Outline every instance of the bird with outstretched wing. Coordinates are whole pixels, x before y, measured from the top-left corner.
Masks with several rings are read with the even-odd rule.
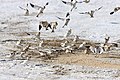
[[[119,11],[120,9],[120,7],[118,7],[114,8],[114,9],[111,13],[110,11],[110,15],[114,14],[114,13]]]
[[[35,5],[31,3],[30,2],[31,7],[35,9],[40,10],[37,15],[36,17],[38,17],[42,12],[43,14],[43,10],[44,11],[46,7],[49,3],[47,2],[43,7],[36,5]]]
[[[26,11],[24,15],[27,16],[29,16],[29,11],[27,7],[25,8],[24,8],[20,6],[19,7],[19,8],[25,11]],[[28,7],[28,4],[27,5]]]
[[[94,13],[97,11],[99,11],[102,7],[102,6],[94,10],[92,10],[88,12],[82,12],[78,14],[86,14],[90,15],[91,19],[92,18],[94,17]]]

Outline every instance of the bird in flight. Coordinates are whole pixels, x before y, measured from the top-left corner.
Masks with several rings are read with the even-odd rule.
[[[66,38],[70,36],[72,32],[72,29],[69,29],[65,35],[64,34],[64,38]]]
[[[56,16],[57,18],[65,22],[64,23],[64,24],[62,28],[64,28],[64,26],[67,26],[70,20],[70,13],[68,11],[65,17],[66,18],[63,18]]]
[[[24,15],[26,16],[29,16],[28,3],[26,7],[27,8],[24,8],[20,6],[18,7],[26,12],[25,13]]]
[[[30,4],[32,8],[39,10],[39,11],[36,17],[38,17],[41,13],[42,15],[43,11],[47,8],[45,7],[50,3],[47,2],[43,7],[36,5],[35,5],[31,3]]]
[[[70,1],[72,2],[67,2],[62,0],[62,1],[64,4],[72,6],[71,11],[75,8],[77,8],[76,5],[77,3],[81,3],[83,2],[79,2],[75,0],[76,1],[72,0]]]
[[[119,11],[120,9],[120,7],[118,7],[114,8],[114,9],[111,13],[110,11],[110,15],[114,14],[114,13]]]
[[[92,10],[88,12],[83,12],[78,14],[86,14],[90,15],[91,18],[94,18],[94,14],[95,12],[100,10],[102,7],[97,8],[99,9]]]
[[[77,8],[76,5],[78,3],[89,3],[90,1],[91,0],[87,0],[81,1],[79,2],[75,0],[71,0],[71,2],[67,2],[62,0],[62,1],[64,4],[72,6],[71,10],[72,12],[72,10]]]

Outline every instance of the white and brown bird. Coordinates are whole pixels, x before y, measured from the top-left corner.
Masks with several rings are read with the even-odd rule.
[[[25,11],[24,17],[25,16],[29,16],[29,14],[28,3],[26,7],[27,8],[24,8],[20,6],[18,7],[21,9]]]
[[[46,30],[48,30],[48,28],[52,29],[50,23],[49,25],[48,21],[40,21],[39,26],[39,32],[43,26]]]
[[[50,3],[47,2],[43,7],[41,6],[35,5],[31,3],[30,2],[31,7],[35,8],[35,9],[39,10],[39,11],[36,17],[38,17],[41,13],[42,15],[43,11],[47,8],[45,7]]]
[[[70,13],[68,11],[65,17],[66,18],[63,18],[56,16],[57,18],[63,21],[64,21],[64,23],[62,27],[63,28],[68,25],[68,24],[70,21]]]
[[[100,10],[102,7],[97,8],[99,9],[92,10],[89,12],[83,12],[78,14],[86,14],[90,15],[91,18],[94,18],[94,14],[95,12]]]
[[[114,13],[119,11],[120,9],[120,7],[118,7],[114,8],[114,9],[111,13],[110,11],[110,15],[114,14]]]
[[[50,22],[50,25],[47,27],[51,27],[49,28],[53,30],[50,32],[54,32],[55,29],[57,29],[58,23],[59,22],[54,21],[56,22]]]

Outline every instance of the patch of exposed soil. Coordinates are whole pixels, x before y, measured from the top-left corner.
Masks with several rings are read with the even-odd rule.
[[[55,63],[66,64],[73,64],[87,66],[95,67],[104,68],[113,68],[120,69],[120,63],[114,63],[105,61],[101,61],[101,60],[106,58],[111,59],[112,56],[114,59],[115,60],[120,60],[120,56],[118,59],[118,56],[107,54],[97,55],[93,55],[79,54],[66,54],[64,55],[60,55],[55,62]]]

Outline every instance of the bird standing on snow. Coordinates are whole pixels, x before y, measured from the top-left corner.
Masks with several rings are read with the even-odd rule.
[[[92,10],[89,12],[78,13],[81,14],[86,14],[90,15],[91,19],[92,18],[94,17],[94,13],[102,8],[101,6],[100,8],[93,10]]]
[[[96,51],[93,51],[97,54],[102,54],[104,51],[103,47],[99,46],[95,46],[94,50]]]
[[[39,10],[39,11],[36,17],[38,17],[42,12],[43,14],[43,10],[44,11],[46,7],[49,3],[48,2],[44,5],[46,6],[40,7],[42,6],[35,5],[31,3],[30,2],[31,7],[35,8],[35,9]]]

